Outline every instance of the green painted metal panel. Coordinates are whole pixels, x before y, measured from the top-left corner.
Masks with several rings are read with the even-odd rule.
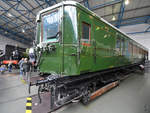
[[[79,68],[81,73],[83,73],[90,72],[92,68],[93,60],[92,48],[92,44],[91,41],[89,43],[87,42],[88,45],[86,46],[87,45],[83,45],[84,41],[82,41],[83,37],[82,28],[82,24],[85,23],[89,24],[90,26],[91,32],[90,30],[90,35],[91,39],[89,40],[94,40],[92,39],[94,38],[93,35],[94,37],[93,30],[93,25],[92,21],[89,17],[89,15],[88,15],[84,12],[78,9],[78,29],[79,33],[78,36],[79,34],[80,46],[80,64]],[[88,46],[89,44],[91,46]]]
[[[47,73],[54,73],[61,74],[61,70],[62,66],[61,68],[62,64],[62,50],[60,45],[58,44],[60,43],[55,43],[56,49],[55,51],[47,52],[46,51],[42,53],[42,58],[41,56],[40,62],[39,69],[40,67],[40,72]]]

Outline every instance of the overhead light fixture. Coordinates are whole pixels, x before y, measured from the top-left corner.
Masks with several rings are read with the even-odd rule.
[[[12,17],[14,16],[10,13],[8,13],[6,14],[10,17]]]
[[[130,3],[129,0],[125,0],[125,5],[128,5]]]
[[[114,11],[115,7],[116,6],[112,5],[112,13],[113,17],[112,15],[112,21],[115,21],[116,19],[115,14],[114,16]]]
[[[25,33],[25,30],[23,29],[22,28],[22,32]]]
[[[116,19],[116,18],[113,14],[112,21],[115,21]]]

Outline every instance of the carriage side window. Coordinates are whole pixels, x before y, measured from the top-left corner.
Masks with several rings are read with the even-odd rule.
[[[137,57],[139,54],[139,47],[137,45]]]
[[[116,49],[120,56],[121,52],[121,39],[119,38],[117,38],[116,47]]]
[[[83,41],[82,45],[90,45],[90,39],[91,29],[91,25],[84,22],[82,24],[82,41]]]
[[[140,47],[139,54],[140,54],[140,58],[142,58],[142,49]]]
[[[136,56],[138,56],[138,46],[136,46]]]
[[[136,54],[136,45],[134,43],[133,48],[133,55],[135,58]]]
[[[124,48],[125,44],[125,40],[123,38],[121,41],[122,45],[121,43],[122,48],[121,46],[122,50],[122,55],[125,55],[125,46]]]
[[[130,41],[129,44],[129,49],[128,47],[130,55],[132,56],[133,54],[133,45]]]
[[[118,37],[117,41],[116,48],[120,48],[120,39]]]
[[[133,57],[133,44],[131,42],[131,54]]]

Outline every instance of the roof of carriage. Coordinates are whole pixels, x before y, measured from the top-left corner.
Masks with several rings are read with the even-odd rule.
[[[0,3],[0,34],[1,36],[5,36],[6,38],[10,38],[19,42],[29,45],[31,45],[31,44],[35,37],[36,17],[37,13],[42,10],[46,8],[50,7],[62,1],[63,0],[1,0]],[[145,23],[150,23],[150,11],[149,13],[150,7],[150,0],[100,0],[74,0],[82,4],[92,11],[117,27],[123,26],[125,25]],[[66,3],[78,4],[78,3],[70,1],[69,2],[67,1]],[[129,1],[130,3],[129,5],[125,5],[125,1]],[[115,15],[116,19],[117,20],[112,20],[113,15],[114,17]]]

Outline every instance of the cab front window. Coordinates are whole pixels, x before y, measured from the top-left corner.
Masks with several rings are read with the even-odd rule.
[[[41,36],[42,34],[42,40],[40,41],[45,42],[57,42],[58,40],[59,28],[60,18],[60,14],[59,12],[61,11],[56,10],[54,11],[49,13],[42,16],[42,27],[41,25],[42,29],[41,27],[42,32]]]

